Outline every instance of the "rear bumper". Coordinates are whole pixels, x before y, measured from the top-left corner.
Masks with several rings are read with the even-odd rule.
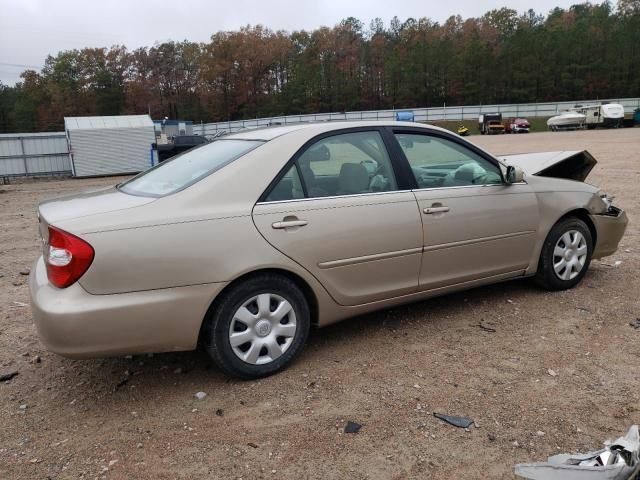
[[[40,257],[32,270],[29,281],[32,311],[35,324],[42,341],[50,351],[71,358],[85,358],[168,351],[192,350],[196,347],[200,328],[209,305],[226,284],[220,283],[107,295],[91,295],[77,283],[65,289],[55,288],[48,282],[44,262]]]
[[[628,219],[626,214],[623,210],[611,207],[609,214],[597,215],[589,215],[595,226],[597,234],[597,239],[595,248],[593,254],[593,258],[597,259],[611,255],[616,252],[619,243],[624,234],[628,223]]]

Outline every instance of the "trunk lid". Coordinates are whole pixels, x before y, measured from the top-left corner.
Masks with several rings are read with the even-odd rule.
[[[39,205],[39,215],[41,223],[54,225],[62,221],[105,213],[137,207],[156,201],[156,197],[145,197],[126,194],[121,192],[114,187],[106,189],[78,194],[71,195],[50,200],[43,202]]]
[[[508,164],[520,167],[526,173],[532,175],[560,178],[584,182],[588,175],[597,163],[592,155],[587,150],[582,151],[563,151],[523,154],[500,156],[498,158]]]

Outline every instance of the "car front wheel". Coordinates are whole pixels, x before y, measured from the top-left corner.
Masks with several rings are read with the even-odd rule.
[[[295,282],[286,277],[272,274],[266,274],[250,278],[234,287],[221,298],[208,319],[203,338],[208,353],[218,366],[229,375],[244,379],[258,378],[270,375],[286,367],[302,349],[306,341],[310,326],[310,313],[306,298]]]
[[[593,251],[593,241],[591,233],[585,222],[577,218],[567,218],[557,223],[551,230],[546,239],[542,249],[535,280],[538,285],[549,290],[562,290],[572,288],[580,282],[588,269]]]

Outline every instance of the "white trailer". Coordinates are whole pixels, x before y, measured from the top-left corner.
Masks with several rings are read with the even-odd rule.
[[[624,119],[624,108],[622,105],[613,103],[605,103],[607,104],[595,105],[576,106],[575,111],[584,115],[585,115],[585,126],[590,129],[593,129],[600,126],[607,128],[616,128],[621,127]]]

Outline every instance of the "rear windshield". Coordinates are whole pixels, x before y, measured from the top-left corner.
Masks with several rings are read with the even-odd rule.
[[[186,152],[162,163],[136,176],[118,187],[122,192],[135,195],[152,196],[164,196],[183,189],[195,183],[262,144],[262,141],[246,140],[221,139]]]

